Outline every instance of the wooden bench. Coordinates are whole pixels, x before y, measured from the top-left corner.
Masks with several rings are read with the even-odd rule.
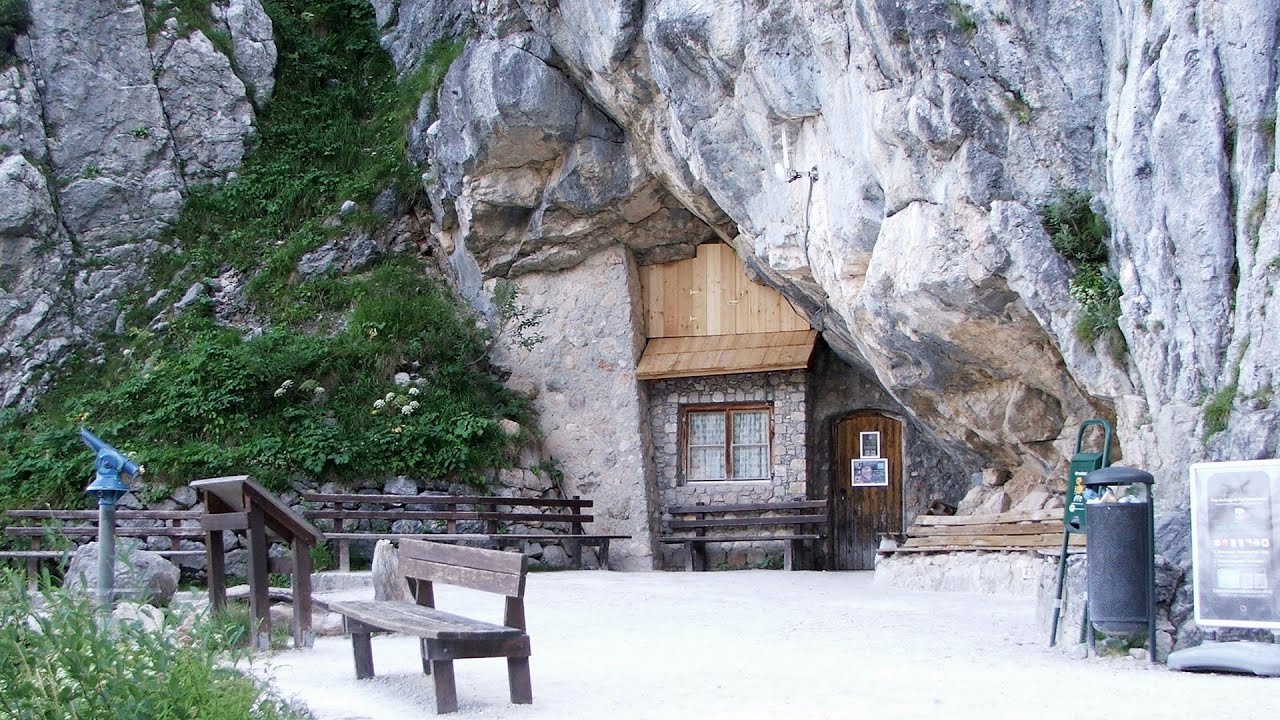
[[[824,539],[828,522],[826,500],[806,500],[742,504],[675,506],[666,508],[668,532],[658,538],[661,543],[686,545],[686,571],[706,570],[706,544],[711,543],[726,543],[772,541],[784,541],[784,569],[791,570],[794,565],[794,552],[801,543]]]
[[[339,570],[350,570],[350,544],[351,540],[404,539],[422,539],[442,542],[491,541],[502,547],[524,542],[556,542],[564,545],[574,568],[582,568],[582,549],[584,545],[598,547],[598,569],[608,569],[610,540],[629,539],[629,535],[587,533],[583,526],[595,518],[586,512],[592,508],[593,501],[576,497],[570,499],[508,498],[487,496],[341,494],[307,494],[302,497],[306,502],[332,506],[328,509],[309,510],[303,513],[308,520],[326,523],[325,536],[338,544]],[[386,525],[400,521],[415,521],[443,523],[443,532],[422,532],[410,533],[356,528],[361,521]],[[503,524],[517,523],[538,528],[537,532],[504,532]],[[468,522],[481,526],[483,531],[459,532],[459,524]]]
[[[6,536],[26,539],[30,549],[0,551],[0,559],[26,561],[28,582],[35,583],[41,561],[51,560],[65,562],[75,550],[44,549],[42,543],[47,539],[58,538],[76,545],[95,540],[98,535],[98,510],[34,509],[16,509],[5,512],[11,522],[3,529]],[[195,510],[137,510],[117,509],[115,536],[142,539],[167,538],[169,547],[149,550],[172,560],[204,557],[204,549],[180,549],[181,540],[203,541],[205,534],[200,522],[202,512]]]
[[[457,709],[453,661],[460,658],[507,657],[510,699],[515,704],[532,704],[529,658],[531,651],[523,601],[528,558],[519,553],[404,539],[399,548],[400,569],[413,587],[416,603],[397,601],[349,601],[329,603],[330,610],[344,615],[347,632],[351,634],[357,680],[374,676],[371,634],[377,632],[396,632],[419,637],[423,671],[433,676],[437,713],[450,713]],[[434,583],[463,587],[507,596],[502,626],[435,609]]]
[[[994,515],[918,515],[897,547],[878,549],[879,554],[952,552],[957,551],[1028,551],[1060,549],[1063,530],[1063,509],[1008,512]],[[1069,539],[1069,551],[1084,548],[1085,536],[1075,532]]]

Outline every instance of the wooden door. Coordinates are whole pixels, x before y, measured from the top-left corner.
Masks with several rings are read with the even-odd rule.
[[[901,532],[903,507],[902,476],[903,455],[901,421],[870,411],[857,413],[836,422],[833,429],[833,463],[830,492],[832,517],[831,554],[834,570],[873,570],[880,533]]]

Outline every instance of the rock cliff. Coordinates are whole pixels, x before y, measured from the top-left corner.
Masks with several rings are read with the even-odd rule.
[[[1079,421],[1098,415],[1115,420],[1125,462],[1157,471],[1166,509],[1186,505],[1186,465],[1198,459],[1265,457],[1276,454],[1277,280],[1280,275],[1276,157],[1277,7],[1271,2],[988,2],[785,0],[710,3],[699,0],[478,0],[472,3],[475,36],[421,122],[440,234],[460,264],[496,277],[564,269],[609,245],[627,245],[642,260],[687,254],[689,245],[717,236],[732,243],[762,280],[792,298],[845,360],[870,372],[906,409],[970,466],[1007,466],[1018,478],[1055,476],[1072,450]],[[1070,292],[1074,266],[1054,250],[1040,212],[1065,190],[1086,193],[1110,225],[1109,266],[1122,291],[1118,324],[1124,342],[1086,341],[1074,330],[1083,311]],[[386,38],[394,46],[406,31],[389,19]],[[408,0],[398,5],[400,18],[415,16]]]
[[[619,247],[641,264],[690,256],[695,245],[715,238],[731,242],[757,277],[790,297],[843,359],[868,374],[964,466],[1012,469],[1017,487],[1059,475],[1083,418],[1114,419],[1125,462],[1156,471],[1164,509],[1186,507],[1186,465],[1199,459],[1273,457],[1277,450],[1275,374],[1280,362],[1275,286],[1280,276],[1280,175],[1276,171],[1278,6],[1268,1],[1121,0],[1113,3],[904,0],[372,0],[386,47],[405,74],[434,40],[463,33],[470,38],[437,97],[422,101],[409,152],[423,167],[435,235],[474,298],[488,278],[517,277],[537,305],[563,292],[626,297],[634,288],[593,289],[593,280],[633,282]],[[215,182],[235,167],[252,135],[255,109],[270,97],[275,53],[269,20],[256,0],[219,0],[211,10],[216,37],[148,13],[142,3],[31,0],[32,25],[18,43],[19,62],[0,75],[0,406],[30,400],[44,370],[70,343],[116,323],[117,303],[161,246],[155,241],[193,184]],[[1075,265],[1055,251],[1040,211],[1065,191],[1084,193],[1109,224],[1108,267],[1121,289],[1116,337],[1083,340],[1076,327],[1084,311],[1070,291]],[[632,352],[633,328],[610,327],[619,358]],[[517,382],[546,391],[548,381],[517,368]],[[643,448],[627,448],[618,464],[643,462]]]
[[[52,364],[63,357],[67,348],[117,324],[120,299],[144,278],[148,261],[166,249],[158,242],[163,230],[178,214],[190,187],[220,180],[239,165],[254,134],[254,102],[265,103],[271,94],[276,53],[270,20],[257,0],[221,0],[211,5],[209,28],[186,27],[163,10],[165,3],[28,0],[30,23],[17,43],[17,63],[0,71],[0,217],[0,407],[33,399]],[[228,41],[230,56],[217,48],[210,36]]]

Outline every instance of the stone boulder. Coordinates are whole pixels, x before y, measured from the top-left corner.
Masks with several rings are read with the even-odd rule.
[[[177,589],[180,572],[176,566],[158,554],[143,550],[137,540],[119,537],[116,544],[116,557],[114,565],[113,599],[147,603],[159,607],[167,606]],[[96,541],[80,546],[74,553],[67,571],[64,586],[68,591],[82,591],[96,597],[98,586],[99,545]]]
[[[377,540],[374,551],[371,569],[375,600],[413,601],[407,582],[399,570],[399,560],[398,551],[389,540]]]

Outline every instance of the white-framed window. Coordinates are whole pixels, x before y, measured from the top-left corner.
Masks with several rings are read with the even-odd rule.
[[[690,482],[766,480],[770,478],[772,426],[770,405],[764,404],[725,404],[721,405],[698,405],[685,407],[682,414],[685,479]]]

